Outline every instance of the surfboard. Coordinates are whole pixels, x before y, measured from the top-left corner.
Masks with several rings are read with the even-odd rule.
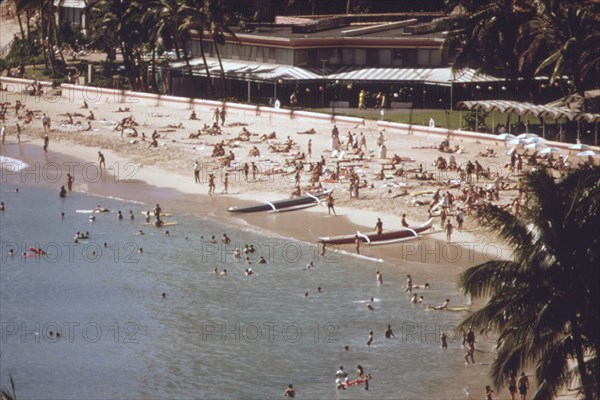
[[[34,248],[35,247],[30,247],[28,250],[35,254],[40,255],[42,255],[46,253],[43,250]]]
[[[174,214],[168,213],[161,213],[160,216],[163,217],[169,217],[173,215]],[[141,211],[141,213],[143,216],[147,216],[147,212],[145,211]],[[152,211],[150,211],[149,215],[152,217],[154,217],[154,212]]]
[[[449,307],[446,309],[436,309],[430,306],[425,307],[425,311],[456,311],[454,312],[463,311],[469,311],[470,309],[471,308],[465,307]]]
[[[142,224],[145,226],[154,227],[166,227],[173,226],[177,224],[177,222],[164,222],[161,226],[157,226],[153,223],[146,223]]]

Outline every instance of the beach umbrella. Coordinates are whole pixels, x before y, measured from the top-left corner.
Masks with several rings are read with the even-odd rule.
[[[508,142],[509,145],[514,145],[516,146],[526,144],[526,141],[523,139],[515,138],[509,141]]]
[[[553,153],[557,153],[561,151],[561,150],[555,147],[548,147],[543,149],[538,153],[541,155],[543,155]]]
[[[518,134],[517,138],[522,139],[528,139],[536,137],[538,137],[539,136],[533,133],[524,133],[519,135]]]
[[[546,141],[546,139],[539,137],[531,137],[533,138],[525,139],[525,140],[527,144],[536,143],[542,143]]]
[[[588,150],[581,152],[577,154],[577,156],[582,157],[592,157],[599,156],[597,155],[599,154],[592,150]]]
[[[544,144],[538,143],[530,143],[532,144],[527,144],[525,147],[525,149],[537,151],[538,150],[540,150],[546,147]]]
[[[504,141],[510,140],[515,138],[516,136],[509,133],[502,133],[504,134],[497,135],[496,139]]]
[[[568,147],[568,149],[575,150],[586,150],[590,147],[588,145],[580,143],[576,144],[575,144]]]

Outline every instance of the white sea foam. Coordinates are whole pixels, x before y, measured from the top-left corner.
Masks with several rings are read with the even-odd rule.
[[[0,163],[1,169],[4,169],[13,172],[17,172],[27,168],[29,165],[26,163],[20,160],[9,157],[4,156],[0,156]]]

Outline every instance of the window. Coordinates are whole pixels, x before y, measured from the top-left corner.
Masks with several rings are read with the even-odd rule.
[[[306,50],[296,50],[295,52],[295,56],[294,65],[306,65],[308,60],[308,51]]]
[[[355,49],[354,56],[354,60],[356,65],[365,65],[366,63],[366,49]]]
[[[417,50],[417,62],[418,66],[429,66],[430,63],[429,58],[429,50]]]
[[[404,66],[405,64],[405,54],[403,50],[393,50],[393,54],[392,65],[397,66]]]
[[[378,50],[378,55],[379,65],[391,65],[392,63],[392,51],[388,49],[382,49]]]

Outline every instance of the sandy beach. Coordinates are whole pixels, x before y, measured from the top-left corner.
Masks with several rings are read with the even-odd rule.
[[[63,97],[38,98],[2,92],[2,101],[10,104],[5,125],[7,130],[6,143],[0,147],[0,155],[21,160],[39,170],[37,183],[58,189],[66,183],[66,173],[72,171],[75,178],[74,190],[153,204],[160,203],[163,208],[177,212],[210,215],[237,224],[247,224],[279,236],[314,243],[318,237],[372,230],[378,217],[382,219],[385,229],[400,228],[403,213],[410,225],[417,225],[430,218],[428,209],[436,190],[453,193],[459,206],[462,186],[450,181],[459,177],[458,172],[436,170],[436,158],[454,156],[459,167],[477,160],[491,175],[471,183],[479,187],[493,186],[499,175],[506,186],[496,204],[509,205],[517,194],[518,177],[509,170],[510,158],[503,142],[450,137],[450,148],[460,147],[460,153],[441,153],[437,148],[444,136],[383,130],[387,152],[387,159],[379,159],[375,144],[380,131],[374,121],[367,121],[364,125],[338,124],[343,150],[348,132],[365,134],[367,150],[362,158],[346,149],[343,158],[332,157],[331,144],[332,122],[266,115],[254,116],[228,109],[221,135],[202,134],[196,138],[189,137],[213,122],[212,112],[197,112],[197,120],[190,120],[190,111],[166,108],[151,108],[134,104],[91,103],[86,106]],[[441,229],[439,217],[434,217],[434,229],[417,240],[389,246],[362,246],[361,251],[365,256],[398,266],[399,278],[408,273],[402,264],[407,261],[422,263],[422,270],[408,272],[418,275],[419,280],[456,281],[457,276],[468,267],[490,258],[509,257],[511,252],[467,215],[462,232],[455,229],[450,244],[446,243],[446,233]],[[312,143],[312,157],[306,160],[315,163],[322,155],[330,172],[340,167],[340,179],[327,179],[323,187],[333,187],[337,216],[327,215],[327,206],[321,205],[302,211],[278,214],[255,214],[231,215],[225,208],[289,197],[294,189],[294,154],[307,153],[309,139]],[[487,368],[457,369],[457,378],[475,387],[488,385]],[[365,185],[360,190],[358,199],[350,196],[348,173],[352,167]],[[225,168],[221,157],[211,157],[215,144],[225,142],[225,153],[233,152],[235,159]],[[254,162],[260,167],[257,179],[245,179],[241,170],[243,164]],[[31,183],[31,178],[19,172],[4,171],[4,181]],[[51,118],[48,155],[44,153],[43,113]],[[20,111],[18,121],[14,108],[17,99],[35,114],[30,124],[24,122],[25,110]],[[122,134],[114,129],[119,121],[129,116],[136,124]],[[208,196],[208,173],[216,175],[216,195]],[[97,169],[99,150],[105,156],[107,169],[100,177]],[[269,148],[280,148],[288,137],[294,142],[289,152],[271,152]],[[300,183],[303,193],[309,184],[310,174],[305,166]],[[415,179],[419,166],[432,175],[430,180]],[[193,171],[196,160],[201,166],[201,183],[195,183]],[[221,194],[225,172],[229,173],[229,194]],[[260,142],[260,136],[276,132],[276,139]],[[393,155],[401,157],[402,162],[388,170]],[[16,129],[17,120],[21,127],[21,144],[17,144]],[[243,128],[250,132],[248,142],[239,138]],[[255,145],[262,157],[250,157],[249,152]],[[153,131],[159,134],[156,147],[150,145]],[[94,115],[90,130],[84,130],[91,111]],[[354,252],[354,246],[350,245],[334,251]],[[491,352],[480,357],[491,363]],[[67,113],[73,114],[73,124],[67,123]],[[376,179],[384,166],[385,179]],[[314,128],[316,134],[298,134]],[[116,112],[120,107],[130,109],[125,112]],[[509,396],[502,390],[501,398]],[[127,136],[136,131],[137,137]]]

